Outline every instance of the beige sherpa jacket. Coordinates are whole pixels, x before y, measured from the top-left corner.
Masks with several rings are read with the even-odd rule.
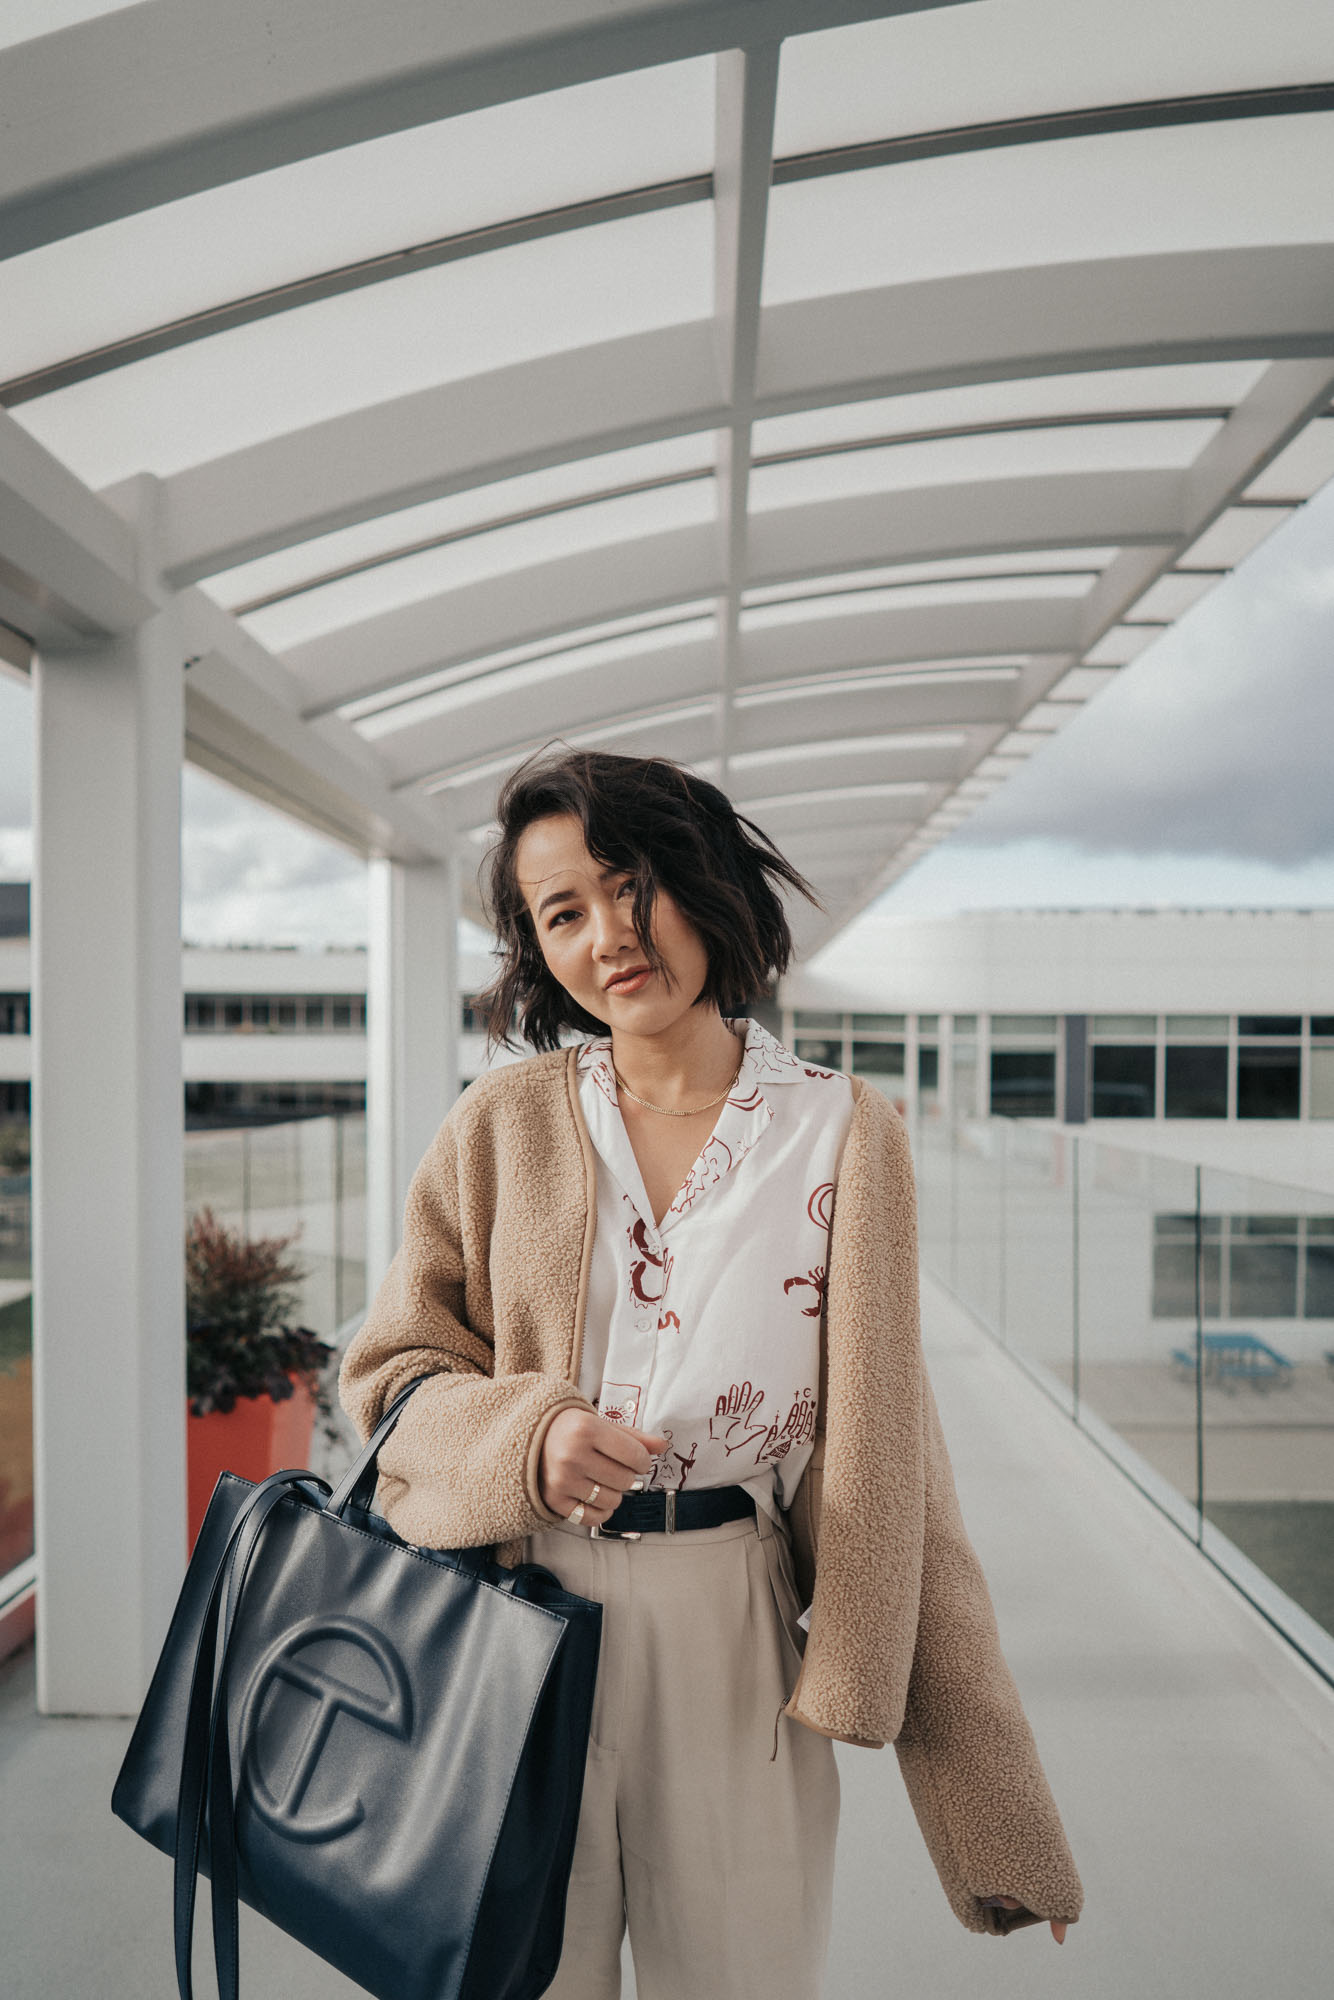
[[[920,1341],[915,1188],[905,1126],[883,1093],[853,1077],[855,1104],[839,1172],[832,1219],[815,1446],[789,1508],[799,1590],[812,1609],[802,1668],[784,1713],[795,1722],[852,1745],[893,1746],[920,1829],[953,1910],[966,1928],[1000,1934],[1022,1922],[1079,1918],[1083,1887],[1000,1641],[987,1585],[966,1533]],[[596,1210],[595,1157],[578,1097],[573,1046],[486,1071],[457,1098],[410,1184],[402,1244],[340,1366],[339,1397],[364,1440],[396,1390],[424,1372],[440,1375],[416,1391],[381,1454],[378,1504],[394,1529],[411,1543],[442,1548],[491,1545],[499,1563],[515,1566],[526,1535],[558,1518],[539,1497],[538,1468],[546,1426],[565,1407],[595,1408],[577,1389]],[[1017,1896],[1024,1913],[982,1907],[986,1895]]]

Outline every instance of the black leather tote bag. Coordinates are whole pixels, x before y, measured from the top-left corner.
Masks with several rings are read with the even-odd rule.
[[[197,1873],[210,1876],[215,1960],[220,2000],[238,2000],[238,1896],[380,2000],[537,2000],[558,1967],[601,1641],[602,1605],[566,1591],[552,1571],[534,1563],[507,1570],[483,1551],[413,1548],[373,1511],[377,1455],[422,1376],[399,1393],[337,1490],[309,1471],[281,1471],[256,1484],[224,1472],[212,1496],[154,1676],[113,1791],[112,1812],[175,1860],[175,1957],[180,2000],[191,2000],[191,1946]]]

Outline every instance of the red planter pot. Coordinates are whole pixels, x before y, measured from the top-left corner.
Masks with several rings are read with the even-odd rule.
[[[275,1471],[291,1467],[304,1468],[308,1465],[316,1405],[308,1386],[295,1378],[293,1397],[277,1403],[267,1395],[239,1398],[230,1413],[213,1412],[202,1417],[187,1413],[188,1548],[192,1552],[219,1476],[225,1470],[256,1483]]]

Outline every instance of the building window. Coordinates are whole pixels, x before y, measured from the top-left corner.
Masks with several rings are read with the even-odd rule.
[[[1308,1217],[1306,1223],[1306,1239],[1304,1301],[1304,1316],[1308,1318],[1334,1319],[1334,1217]]]
[[[993,1050],[990,1067],[990,1106],[992,1115],[1023,1117],[1055,1117],[1056,1056],[1054,1051],[1035,1049]]]
[[[864,1031],[874,1033],[878,1032],[901,1035],[906,1032],[906,1014],[895,1014],[854,1012],[850,1018],[853,1034]]]
[[[309,1033],[323,1033],[325,1026],[325,1000],[321,997],[307,997],[304,1002],[304,1030]]]
[[[905,1046],[904,1042],[853,1040],[851,1068],[853,1074],[886,1077],[901,1080],[905,1077]]]
[[[1300,1045],[1240,1043],[1237,1054],[1237,1115],[1239,1119],[1297,1119],[1300,1109]]]
[[[1228,1053],[1226,1046],[1194,1046],[1168,1044],[1165,1054],[1165,1117],[1170,1118],[1227,1118]]]
[[[239,1126],[286,1122],[296,1118],[365,1113],[365,1083],[357,1080],[301,1080],[297,1081],[237,1082],[192,1081],[184,1084],[186,1128]]]
[[[933,1096],[939,1092],[939,1052],[937,1047],[928,1045],[920,1045],[918,1051],[918,1086],[920,1094]]]
[[[841,1037],[843,1025],[843,1016],[837,1012],[796,1009],[793,1015],[794,1030],[814,1030],[826,1032]]]
[[[1232,1217],[1229,1263],[1228,1317],[1296,1317],[1298,1272],[1297,1220],[1296,1216],[1263,1216]]]
[[[802,1061],[823,1067],[837,1069],[841,1067],[842,1045],[840,1040],[822,1040],[803,1037],[795,1039],[794,1052]]]
[[[1056,1015],[997,1014],[991,1017],[991,1032],[993,1037],[1016,1035],[1049,1035],[1054,1037],[1057,1031]]]
[[[1096,1037],[1156,1036],[1157,1022],[1155,1015],[1122,1014],[1094,1014],[1090,1024],[1090,1033]]]
[[[1156,1048],[1152,1045],[1123,1045],[1099,1043],[1092,1048],[1092,1117],[1097,1118],[1151,1118],[1156,1114]]]
[[[1301,1016],[1256,1015],[1252,1016],[1240,1015],[1238,1022],[1238,1033],[1241,1038],[1260,1036],[1299,1038],[1301,1031]]]
[[[1276,1215],[1206,1215],[1201,1217],[1202,1315],[1209,1320],[1334,1319],[1334,1216]],[[1153,1316],[1192,1320],[1195,1315],[1195,1218],[1188,1214],[1159,1214],[1154,1218]]]
[[[1161,1318],[1194,1318],[1196,1313],[1195,1280],[1195,1218],[1191,1213],[1155,1215],[1152,1286],[1153,1290],[1152,1315]],[[1201,1217],[1201,1277],[1203,1317],[1216,1319],[1220,1316],[1222,1259],[1221,1220],[1217,1215]]]
[[[0,998],[0,1034],[13,1035],[29,1035],[31,1031],[30,1022],[30,1002],[28,993],[1,993]]]

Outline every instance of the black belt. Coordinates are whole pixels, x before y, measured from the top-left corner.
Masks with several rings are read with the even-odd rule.
[[[644,1532],[670,1532],[709,1527],[747,1516],[755,1517],[754,1495],[744,1486],[731,1484],[723,1486],[679,1491],[673,1488],[626,1493],[606,1523],[590,1528],[592,1537],[633,1538]]]

